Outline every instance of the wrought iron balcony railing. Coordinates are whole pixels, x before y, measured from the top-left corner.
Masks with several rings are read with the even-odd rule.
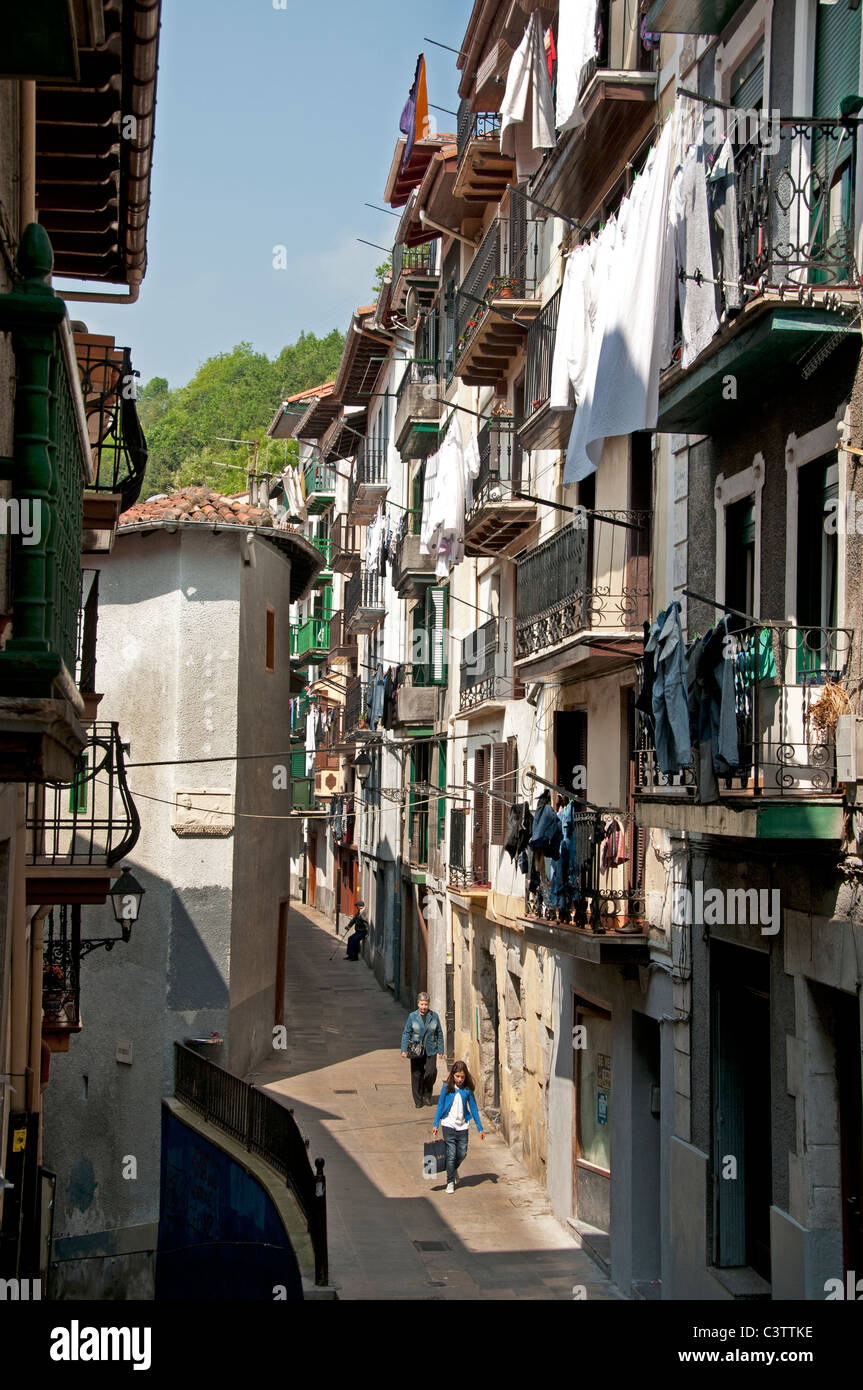
[[[432,240],[415,246],[407,246],[400,242],[394,246],[392,254],[392,283],[394,287],[402,273],[432,277],[436,274],[436,241]]]
[[[460,710],[464,711],[494,696],[496,692],[496,667],[499,644],[498,619],[492,619],[463,639],[460,672]]]
[[[493,302],[533,298],[537,291],[539,267],[539,222],[525,217],[523,199],[513,194],[513,208],[510,216],[493,219],[456,294],[455,319],[456,344],[455,353],[456,362],[469,345],[480,325],[488,315],[496,316],[491,306]],[[502,310],[497,319],[503,321]]]
[[[459,163],[470,140],[481,140],[499,147],[501,118],[498,112],[470,112],[470,99],[466,98],[459,103],[457,115],[457,153]]]
[[[786,798],[821,797],[838,792],[836,757],[837,714],[851,707],[843,690],[853,650],[854,632],[848,628],[805,627],[769,623],[743,628],[735,638],[735,707],[739,766],[718,780],[718,797]],[[655,747],[647,726],[643,724],[637,758],[637,792],[644,795],[695,798],[699,792],[698,768],[695,762],[676,774],[664,774],[659,767]]]
[[[137,501],[143,485],[148,455],[145,437],[138,418],[135,390],[135,378],[129,349],[91,341],[78,334],[75,346],[90,442],[98,466],[94,487],[97,491],[118,494],[122,498],[121,510],[126,510]]]
[[[368,614],[381,613],[385,612],[385,581],[378,572],[361,567],[349,580],[345,588],[344,606],[345,622],[348,627],[359,617]]]
[[[102,867],[114,865],[134,849],[140,833],[140,818],[126,779],[123,748],[117,723],[97,722],[88,728],[88,741],[76,764],[76,775],[71,784],[27,784],[27,865],[39,867],[84,866]]]
[[[529,416],[544,405],[550,398],[551,376],[561,292],[559,289],[543,307],[528,331],[525,382],[525,415]]]
[[[616,510],[607,513],[581,515],[517,562],[516,660],[523,660],[588,632],[605,631],[611,634],[640,629],[649,614],[649,512]]]
[[[509,500],[522,486],[522,453],[515,430],[515,421],[510,417],[492,417],[481,426],[478,433],[478,443],[480,462],[478,474],[472,485],[472,499],[467,508],[467,516],[469,520],[490,503]]]
[[[332,546],[332,566],[335,571],[342,573],[350,573],[359,566],[359,528],[350,523],[346,514],[340,512],[334,520],[331,532]]]
[[[386,492],[388,481],[388,450],[387,445],[363,437],[359,442],[356,456],[349,483],[349,516],[353,511],[356,503],[363,500],[372,493],[376,499]]]
[[[44,1034],[62,1034],[76,1032],[81,1030],[80,1007],[81,910],[79,904],[63,904],[51,908],[45,921],[43,940],[42,1027]]]
[[[477,886],[486,886],[488,875],[477,871],[472,863],[468,841],[469,818],[465,808],[454,808],[450,810],[449,847],[447,874],[447,881],[454,888],[464,890]]]
[[[347,738],[359,730],[369,729],[369,713],[372,682],[363,680],[357,676],[348,680],[346,690],[344,721],[344,732]]]
[[[643,937],[647,931],[643,852],[636,831],[634,813],[608,808],[572,810],[572,827],[575,843],[575,860],[578,865],[577,886],[569,882],[556,889],[542,878],[532,887],[529,879],[526,890],[526,910],[529,918],[571,925],[601,936],[611,931]],[[623,857],[610,856],[609,835],[619,835]]]

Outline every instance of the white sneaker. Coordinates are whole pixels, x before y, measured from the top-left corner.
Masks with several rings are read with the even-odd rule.
[[[446,1193],[453,1193],[455,1189],[455,1184],[451,1182],[446,1185]]]

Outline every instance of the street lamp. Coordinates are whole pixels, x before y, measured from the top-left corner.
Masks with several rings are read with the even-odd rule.
[[[365,749],[358,753],[353,762],[355,772],[360,784],[364,786],[372,770],[373,765],[371,757]]]
[[[124,866],[120,877],[115,883],[110,893],[115,920],[123,927],[123,939],[128,941],[131,930],[131,924],[137,920],[145,891],[130,872],[128,866]]]

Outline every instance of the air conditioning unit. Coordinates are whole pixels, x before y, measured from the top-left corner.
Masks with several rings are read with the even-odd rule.
[[[343,794],[345,790],[343,772],[339,769],[326,769],[315,772],[315,798],[320,799],[326,799]]]

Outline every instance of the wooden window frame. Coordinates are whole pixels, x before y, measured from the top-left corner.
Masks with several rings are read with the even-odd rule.
[[[265,669],[267,673],[275,673],[275,610],[271,605],[267,605],[265,621]]]

